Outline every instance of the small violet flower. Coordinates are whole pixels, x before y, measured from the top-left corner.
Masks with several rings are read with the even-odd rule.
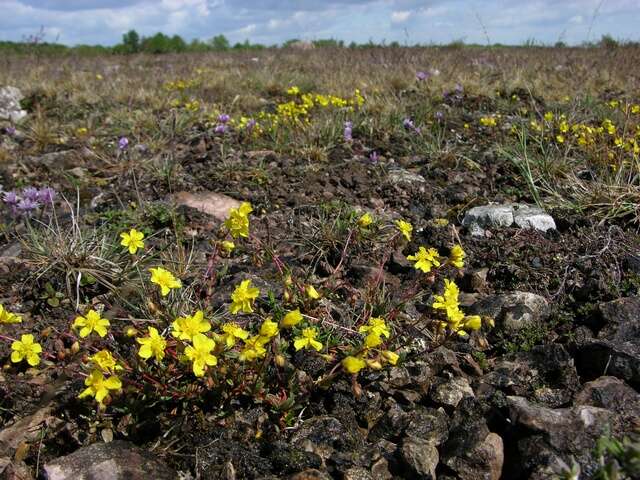
[[[420,133],[420,128],[415,126],[414,122],[409,118],[405,118],[403,121],[403,125],[406,130],[411,130],[415,132],[416,133]]]
[[[12,136],[16,134],[16,128],[12,126],[7,126],[9,127],[5,127],[5,133],[10,136]]]
[[[37,200],[44,205],[53,205],[54,202],[57,195],[57,193],[54,188],[48,187],[44,187],[39,190]]]
[[[30,214],[40,206],[40,204],[36,201],[32,200],[28,198],[23,198],[25,199],[20,200],[16,208],[26,214]]]
[[[444,116],[443,112],[439,111],[436,111],[435,115],[434,115],[436,120],[439,122],[441,122],[444,120]]]
[[[422,71],[418,71],[416,74],[416,79],[419,81],[424,81],[428,79],[430,75],[429,73]]]
[[[215,130],[214,130],[216,134],[224,134],[227,130],[227,126],[224,124],[218,124],[215,128]]]
[[[351,121],[347,121],[345,122],[344,123],[344,140],[348,142],[348,141],[352,141],[352,131],[353,125]]]
[[[230,118],[231,117],[227,114],[220,114],[218,117],[218,121],[223,124],[225,124],[229,122]]]
[[[4,192],[3,200],[7,205],[11,206],[15,206],[19,202],[19,198],[15,191],[6,191],[8,192]]]
[[[372,151],[369,156],[370,161],[377,163],[379,159],[379,155],[376,151]]]
[[[22,194],[23,198],[33,201],[38,201],[38,196],[39,192],[37,188],[33,187],[28,187],[24,189],[23,190]]]
[[[129,142],[128,138],[123,136],[123,137],[120,138],[118,142],[118,147],[120,150],[124,150],[128,148]]]

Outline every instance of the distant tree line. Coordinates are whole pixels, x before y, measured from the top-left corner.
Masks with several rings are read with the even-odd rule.
[[[236,43],[232,45],[224,35],[217,35],[205,41],[197,39],[188,42],[178,35],[168,36],[160,32],[148,37],[141,36],[133,29],[123,35],[121,43],[111,47],[96,45],[78,45],[70,47],[61,44],[44,42],[42,36],[35,36],[22,42],[0,41],[0,52],[50,54],[54,55],[73,53],[82,55],[121,54],[125,55],[138,53],[159,54],[191,52],[208,52],[242,50],[258,50],[268,48],[291,48],[302,44],[319,48],[361,48],[382,47],[393,48],[408,47],[411,45],[402,45],[398,42],[384,43],[376,43],[372,41],[362,44],[352,42],[347,45],[341,40],[331,39],[321,39],[307,42],[296,39],[287,40],[281,45],[265,45],[257,43],[252,43],[248,40]],[[589,42],[582,45],[588,47],[600,47],[610,49],[622,46],[640,46],[638,42],[616,40],[611,35],[604,35],[599,42]],[[430,45],[415,44],[411,47],[435,46],[455,48],[482,46],[475,44],[467,44],[462,40],[454,40],[448,44]],[[548,47],[552,46],[530,39],[520,46],[527,47]],[[560,48],[567,47],[563,42],[557,42],[553,47]],[[507,45],[496,44],[491,46],[502,47]]]

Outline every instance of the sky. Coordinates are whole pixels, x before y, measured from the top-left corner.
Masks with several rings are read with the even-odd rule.
[[[0,40],[19,41],[37,33],[43,26],[46,41],[63,43],[68,45],[83,44],[111,45],[120,42],[123,33],[133,28],[146,37],[160,31],[169,35],[177,34],[189,41],[195,38],[205,40],[222,33],[233,43],[248,40],[254,43],[275,44],[294,38],[309,40],[332,38],[352,42],[398,42],[402,44],[446,43],[460,39],[468,43],[490,43],[520,44],[531,40],[548,44],[562,41],[568,44],[576,44],[589,40],[598,40],[604,33],[623,40],[640,40],[640,0],[79,0],[0,0]]]

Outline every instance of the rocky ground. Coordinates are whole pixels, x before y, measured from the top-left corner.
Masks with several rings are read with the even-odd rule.
[[[511,479],[592,478],[607,465],[625,465],[624,478],[639,478],[638,434],[640,430],[640,240],[635,226],[625,218],[608,220],[561,208],[538,209],[523,180],[488,146],[477,149],[471,165],[462,166],[419,153],[385,150],[373,161],[366,148],[334,148],[328,160],[316,162],[272,150],[232,147],[225,151],[210,130],[199,125],[173,145],[170,152],[158,152],[141,143],[129,146],[136,162],[160,165],[170,155],[172,168],[162,177],[120,166],[82,144],[68,144],[33,153],[31,138],[18,124],[16,131],[3,130],[0,139],[10,157],[0,167],[6,189],[34,183],[53,185],[72,201],[77,192],[80,212],[89,226],[121,221],[133,202],[147,204],[144,221],[158,232],[178,223],[193,247],[194,269],[205,269],[212,234],[236,201],[250,201],[255,210],[255,236],[275,246],[286,263],[306,272],[330,291],[319,307],[345,329],[358,305],[347,293],[364,289],[378,272],[371,263],[372,250],[354,248],[344,260],[339,255],[345,245],[344,232],[325,232],[321,226],[337,221],[347,208],[389,219],[406,218],[415,226],[412,241],[387,252],[382,268],[390,304],[403,304],[394,317],[395,344],[403,359],[394,367],[360,373],[358,391],[347,376],[338,376],[329,386],[311,386],[323,367],[316,362],[293,357],[301,384],[300,407],[286,425],[273,405],[240,398],[223,407],[151,403],[133,416],[117,405],[101,413],[76,399],[82,381],[57,368],[27,369],[10,365],[8,344],[0,343],[0,479],[212,478],[235,479]],[[495,328],[462,338],[436,342],[427,320],[432,292],[400,302],[403,285],[420,284],[421,276],[404,257],[424,244],[445,251],[458,241],[467,253],[466,266],[455,278],[462,290],[461,303],[468,312],[495,319]],[[61,283],[51,286],[61,300],[54,303],[32,255],[21,241],[29,230],[4,209],[4,223],[9,225],[0,241],[0,302],[23,314],[33,330],[61,329],[73,319],[75,306]],[[273,263],[229,259],[227,276],[232,279],[248,273],[278,295]],[[63,359],[71,343],[53,334],[45,346]],[[222,284],[207,300],[212,309],[224,304],[231,290]],[[72,208],[60,202],[60,221],[66,229],[72,224]],[[624,454],[603,445],[626,438]],[[4,102],[19,116],[26,115],[16,103]],[[96,288],[92,294],[104,300],[107,294]]]

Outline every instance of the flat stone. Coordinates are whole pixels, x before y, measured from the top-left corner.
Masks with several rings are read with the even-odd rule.
[[[161,461],[150,454],[128,442],[120,441],[115,441],[108,443],[97,443],[82,448],[71,454],[48,463],[44,467],[48,480],[174,480],[178,478],[178,474]]]
[[[404,183],[409,184],[426,183],[426,179],[422,176],[418,174],[405,169],[400,168],[391,169],[388,173],[388,178],[391,183],[395,184],[399,184]]]
[[[193,193],[183,191],[175,194],[172,198],[178,205],[186,206],[197,210],[213,217],[219,221],[223,221],[227,219],[231,210],[239,207],[241,202],[226,195],[208,191]]]
[[[533,229],[545,232],[556,227],[554,219],[547,213],[538,207],[521,204],[501,204],[497,205],[489,205],[474,207],[467,211],[461,224],[474,236],[484,236],[486,233],[486,229],[494,229],[510,227],[514,225],[524,229]]]

